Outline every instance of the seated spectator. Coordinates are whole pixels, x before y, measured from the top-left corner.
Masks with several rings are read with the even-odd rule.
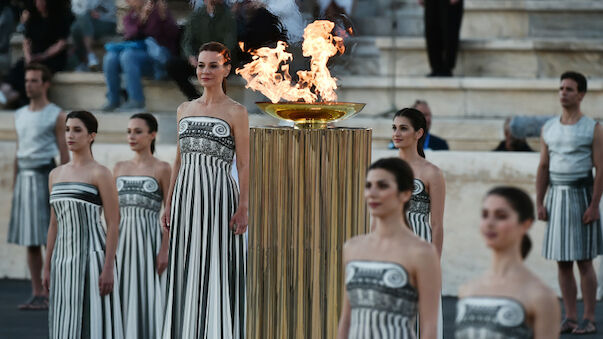
[[[510,124],[511,118],[506,118],[504,125],[504,133],[505,139],[501,141],[497,148],[492,151],[506,151],[527,152],[532,152],[534,151],[527,143],[525,139],[515,138],[511,133]]]
[[[0,86],[0,104],[10,106],[15,104],[24,105],[28,102],[25,95],[24,72],[25,66],[32,62],[41,63],[48,67],[53,73],[65,69],[67,58],[66,47],[71,25],[73,18],[67,2],[63,0],[35,0],[34,6],[23,12],[25,27],[23,46],[24,57],[16,63],[5,78]]]
[[[427,133],[424,144],[424,149],[437,150],[450,150],[446,140],[439,137],[431,133],[432,113],[429,106],[427,102],[423,100],[416,100],[412,107],[418,110],[423,113],[426,120],[427,128]]]
[[[102,37],[115,34],[116,28],[116,11],[115,0],[72,0],[72,11],[75,15],[75,20],[71,27],[71,33],[75,49],[75,54],[79,61],[79,65],[75,69],[84,71],[90,69],[94,70],[99,66],[99,62],[93,51],[93,45],[94,41]]]
[[[165,67],[170,58],[178,53],[178,40],[179,30],[164,0],[127,0],[129,10],[123,20],[125,41],[120,43],[110,43],[105,46],[107,51],[103,60],[103,70],[108,88],[107,101],[101,110],[112,111],[118,108],[125,110],[144,110],[145,100],[141,80],[142,75],[162,79],[166,76]],[[120,107],[121,82],[120,77],[121,72],[125,77],[128,100]]]
[[[10,42],[11,36],[15,29],[15,22],[12,10],[10,4],[10,0],[0,0],[0,76],[4,75],[10,68],[11,63]]]
[[[174,58],[169,61],[167,69],[169,75],[176,83],[184,95],[190,100],[198,98],[200,94],[194,85],[190,83],[189,78],[196,74],[197,60],[199,48],[205,43],[213,41],[220,42],[233,52],[237,50],[236,22],[228,6],[222,0],[205,0],[203,5],[197,7],[188,18],[184,29],[182,41],[182,58]]]

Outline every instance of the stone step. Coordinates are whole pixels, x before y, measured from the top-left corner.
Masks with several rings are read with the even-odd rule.
[[[511,77],[520,78],[555,78],[567,70],[577,70],[591,77],[603,77],[603,39],[570,39],[534,38],[532,39],[466,39],[461,41],[456,66],[454,70],[454,75],[467,76]],[[380,52],[380,74],[384,75],[395,74],[401,76],[421,76],[430,72],[425,42],[423,38],[400,38],[376,37],[374,41]],[[356,61],[361,62],[363,58],[359,56]]]
[[[435,115],[443,117],[502,118],[517,115],[553,115],[560,112],[557,90],[560,81],[556,78],[536,79],[491,78],[426,78],[370,76],[344,76],[339,79],[337,92],[341,101],[367,103],[366,107],[359,115],[367,117],[385,115],[412,104],[418,98],[428,101]],[[52,100],[61,106],[70,109],[98,110],[104,104],[106,89],[105,81],[102,73],[58,73],[54,78],[51,93]],[[173,82],[165,81],[143,80],[147,110],[155,112],[175,112],[176,108],[185,99]],[[244,80],[236,76],[231,76],[228,81],[228,95],[245,105],[250,112],[260,112],[254,102],[267,100],[260,94],[244,88]],[[603,118],[603,78],[589,80],[587,95],[582,103],[584,112],[597,118]]]
[[[434,117],[432,133],[446,139],[452,150],[488,151],[494,149],[503,138],[503,129],[504,119],[455,118],[439,117]],[[99,122],[99,132],[96,139],[100,143],[126,143],[126,135],[125,130],[131,113],[108,113],[93,111]],[[371,128],[373,132],[373,149],[387,149],[391,138],[391,117],[366,118],[360,115],[338,123],[336,127],[352,127]],[[176,130],[176,115],[171,112],[154,112],[159,122],[158,144],[173,144],[177,141]],[[14,116],[12,111],[0,111],[0,141],[16,141],[16,134],[14,128]],[[250,126],[255,127],[279,124],[277,120],[265,114],[250,114]],[[534,149],[538,149],[538,139],[534,138],[530,143]]]
[[[532,37],[603,38],[603,2],[590,0],[574,0],[570,1],[554,0],[465,0],[464,13],[461,34],[462,38],[519,38]],[[366,35],[409,36],[422,36],[424,31],[423,16],[423,10],[418,4],[417,0],[406,0],[378,1],[360,0],[353,18],[359,34]],[[362,9],[372,5],[378,8],[373,8],[368,16]]]

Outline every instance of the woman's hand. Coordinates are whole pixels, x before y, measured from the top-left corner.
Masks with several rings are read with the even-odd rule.
[[[537,216],[539,220],[543,221],[547,221],[548,219],[546,207],[545,207],[542,205],[538,205],[537,208]]]
[[[50,273],[50,269],[47,264],[47,267],[44,268],[43,273],[42,285],[44,290],[48,292],[49,290]]]
[[[162,247],[159,252],[156,259],[156,267],[158,275],[162,275],[163,271],[164,272],[168,265],[169,256],[168,247],[164,248]]]
[[[161,217],[161,224],[164,232],[168,232],[169,234],[170,226],[170,206],[167,206],[166,204],[163,215]]]
[[[230,221],[229,226],[231,230],[233,230],[236,235],[244,234],[247,229],[248,223],[248,211],[247,207],[239,206]]]
[[[108,294],[112,292],[114,283],[113,276],[113,268],[111,267],[105,267],[102,271],[102,272],[99,278],[99,287],[100,295],[103,296]]]

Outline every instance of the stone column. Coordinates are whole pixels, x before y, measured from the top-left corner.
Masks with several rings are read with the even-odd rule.
[[[371,160],[371,130],[343,128],[308,130],[279,127],[251,128],[250,139],[250,206],[247,287],[247,338],[266,339],[297,338],[318,339],[335,338],[341,309],[344,278],[341,251],[344,242],[351,237],[368,231],[368,214],[363,196],[366,171]]]

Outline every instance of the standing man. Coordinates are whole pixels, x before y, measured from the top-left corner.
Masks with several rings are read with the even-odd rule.
[[[418,0],[419,4],[424,7],[424,15],[425,37],[429,61],[431,68],[431,73],[427,76],[434,77],[451,77],[455,66],[459,42],[459,38],[463,12],[463,0]]]
[[[561,117],[556,117],[546,122],[541,131],[541,154],[536,183],[538,219],[547,221],[542,253],[546,259],[557,261],[559,283],[563,299],[566,317],[561,324],[561,333],[592,333],[596,332],[595,311],[597,281],[592,261],[596,256],[603,253],[603,237],[600,223],[599,204],[603,188],[603,127],[592,119],[584,115],[579,106],[587,91],[587,81],[583,75],[575,72],[566,72],[561,77],[559,96],[563,112]],[[579,268],[581,287],[584,305],[584,313],[582,321],[578,322],[576,306],[577,288],[573,272],[574,260]],[[592,173],[593,166],[596,170],[594,181]]]
[[[437,150],[450,150],[446,140],[439,137],[435,135],[431,134],[432,113],[428,104],[425,100],[417,99],[412,107],[422,112],[425,118],[426,122],[427,129],[424,144],[424,149]]]
[[[50,86],[51,72],[46,66],[39,64],[29,64],[25,69],[25,83],[26,95],[30,100],[30,104],[17,110],[15,114],[15,126],[17,134],[17,150],[14,168],[14,189],[8,238],[8,242],[27,247],[27,261],[32,280],[32,296],[25,304],[19,305],[19,309],[26,310],[48,309],[48,299],[47,294],[42,287],[41,275],[43,263],[42,259],[41,246],[46,244],[46,239],[50,216],[48,180],[49,173],[55,166],[55,158],[59,153],[61,163],[69,162],[69,155],[65,141],[65,120],[66,114],[57,106],[49,101],[47,95]]]

